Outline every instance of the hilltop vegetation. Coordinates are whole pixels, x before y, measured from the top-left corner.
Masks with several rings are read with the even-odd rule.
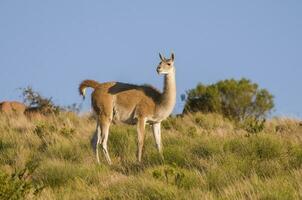
[[[11,117],[4,115],[0,115],[0,199],[19,199],[23,197],[30,199],[302,199],[302,128],[298,121],[287,119],[274,119],[267,121],[262,131],[256,134],[250,133],[246,130],[217,114],[204,114],[198,113],[181,117],[171,117],[162,124],[163,130],[164,164],[160,159],[154,146],[154,140],[149,129],[147,134],[142,164],[136,164],[136,134],[135,127],[123,125],[119,126],[113,124],[109,138],[109,150],[113,160],[113,165],[109,167],[103,157],[101,165],[97,165],[94,154],[90,146],[90,141],[95,129],[95,120],[90,116],[78,116],[72,112],[66,113],[62,112],[57,115],[43,116],[34,116],[30,119],[23,117]]]
[[[192,112],[215,113],[219,113],[228,118],[233,120],[240,121],[244,121],[251,118],[256,119],[265,118],[269,112],[273,109],[274,105],[273,96],[268,90],[259,88],[258,84],[254,83],[247,79],[243,78],[239,80],[231,79],[221,80],[214,84],[209,85],[205,85],[200,83],[194,88],[187,91],[187,96],[186,103],[184,107],[184,113]]]

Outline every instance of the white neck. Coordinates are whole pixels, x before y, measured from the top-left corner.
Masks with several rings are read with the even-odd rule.
[[[158,111],[157,111],[159,115],[164,117],[165,118],[169,116],[173,110],[176,100],[176,85],[175,74],[175,70],[173,70],[173,72],[164,75],[164,86],[163,91],[160,102],[158,106]]]

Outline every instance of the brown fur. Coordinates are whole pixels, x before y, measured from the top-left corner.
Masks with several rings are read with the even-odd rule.
[[[99,85],[100,84],[96,81],[92,80],[86,80],[82,82],[79,87],[79,91],[80,95],[84,96],[85,94],[83,92],[86,87],[90,87],[94,89],[96,89]]]
[[[147,116],[152,115],[155,109],[156,103],[160,102],[160,92],[157,90],[149,86],[141,86],[123,83],[117,82],[108,82],[102,84],[94,85],[96,88],[92,94],[92,106],[94,110],[98,114],[103,114],[110,118],[110,121],[113,120],[116,122],[119,121],[130,124],[134,124],[136,122],[130,121],[139,116]],[[102,105],[110,105],[114,101],[122,109],[127,111],[122,111],[118,108],[112,105],[108,110]],[[129,114],[128,116],[121,115],[121,112]]]
[[[5,101],[0,103],[0,110],[2,113],[9,114],[24,114],[25,108],[26,110],[26,105],[20,102],[14,101]]]
[[[138,160],[141,161],[141,157],[144,140],[144,134],[145,124],[148,123],[152,125],[154,135],[158,149],[161,153],[160,125],[161,121],[168,117],[172,111],[175,104],[176,94],[175,78],[174,59],[174,55],[172,54],[171,59],[165,59],[160,54],[161,61],[157,69],[157,73],[165,75],[164,88],[162,93],[151,86],[147,85],[136,85],[118,82],[113,82],[99,83],[93,80],[85,80],[80,84],[79,89],[80,95],[85,96],[85,91],[86,87],[90,87],[94,89],[91,98],[92,106],[97,116],[97,127],[96,132],[98,140],[95,147],[98,162],[99,162],[98,153],[98,144],[102,143],[104,152],[108,163],[111,163],[107,148],[107,143],[109,127],[111,122],[123,122],[129,124],[137,124],[138,140]]]

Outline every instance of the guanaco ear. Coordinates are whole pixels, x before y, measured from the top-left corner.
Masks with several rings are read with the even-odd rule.
[[[175,57],[174,53],[171,53],[171,59],[173,62]]]
[[[163,56],[159,53],[159,56],[162,62],[163,61],[165,60]]]

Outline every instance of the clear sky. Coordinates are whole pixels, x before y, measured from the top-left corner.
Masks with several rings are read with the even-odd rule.
[[[97,0],[85,1],[81,0],[18,0],[0,0],[0,100],[21,100],[19,87],[31,86],[46,97],[52,97],[55,102],[61,105],[83,102],[78,94],[77,87],[81,80],[89,78],[102,82],[114,80],[139,84],[148,83],[162,89],[163,77],[158,76],[155,70],[159,61],[158,51],[168,56],[173,49],[176,57],[175,63],[177,76],[178,101],[174,112],[182,111],[180,95],[200,82],[208,84],[227,78],[247,78],[267,89],[275,96],[275,115],[302,117],[302,0],[234,0],[162,1],[158,0],[146,1],[139,0],[135,1]],[[88,110],[91,103],[87,99],[84,103],[84,109]]]

